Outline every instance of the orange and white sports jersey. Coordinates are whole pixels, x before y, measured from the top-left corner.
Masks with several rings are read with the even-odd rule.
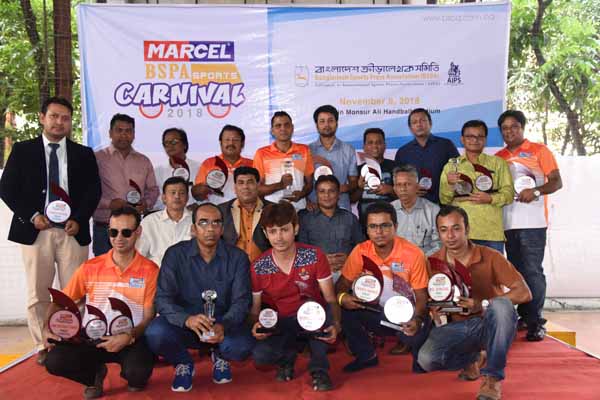
[[[558,165],[552,153],[545,145],[537,143],[532,143],[525,139],[523,143],[516,149],[512,152],[505,148],[496,153],[496,156],[503,158],[507,161],[514,181],[520,178],[528,176],[535,180],[536,187],[541,186],[547,182],[547,176],[553,171],[558,170]],[[547,196],[544,195],[530,203],[514,202],[508,205],[503,208],[504,224],[504,230],[517,229],[543,228],[548,226],[547,200]]]
[[[222,190],[223,196],[212,193],[208,195],[208,201],[213,203],[218,204],[231,200],[236,197],[234,189],[234,170],[241,166],[253,167],[253,160],[247,158],[241,157],[233,164],[232,164],[224,158],[223,153],[218,156],[224,163],[228,170],[227,180]],[[202,163],[196,175],[195,184],[206,184],[206,180],[207,176],[210,171],[220,169],[217,165],[217,157],[210,157]]]
[[[273,144],[258,149],[254,157],[254,162],[253,166],[258,170],[262,180],[266,184],[273,184],[281,181],[282,174],[291,173],[293,176],[293,183],[290,190],[295,191],[302,190],[305,177],[311,178],[314,171],[314,167],[311,153],[309,147],[303,144],[293,143],[286,153],[282,152]],[[280,201],[284,195],[284,191],[280,190],[264,197],[265,199],[275,203]],[[300,201],[293,203],[294,207],[298,210],[302,209],[306,207],[306,201],[303,197]]]
[[[114,297],[124,301],[131,310],[135,327],[142,321],[144,308],[152,307],[155,294],[159,268],[154,262],[142,256],[136,251],[135,256],[130,265],[123,272],[112,260],[113,249],[107,253],[86,261],[77,269],[63,292],[76,302],[86,296],[86,303],[96,307],[102,311],[106,317],[109,324],[120,313],[112,310],[108,298]],[[90,319],[86,312],[84,319],[84,324]]]
[[[394,239],[394,245],[392,251],[385,259],[381,259],[378,255],[372,241],[368,240],[357,245],[352,251],[346,260],[341,272],[345,278],[352,282],[358,278],[363,272],[363,255],[369,258],[380,268],[384,280],[382,293],[380,297],[380,304],[384,305],[388,298],[398,294],[393,291],[393,275],[397,275],[409,284],[413,290],[427,288],[428,284],[427,262],[424,254],[420,248],[406,240],[397,236]]]

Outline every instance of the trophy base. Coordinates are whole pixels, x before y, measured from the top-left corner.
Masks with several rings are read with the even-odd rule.
[[[264,328],[257,328],[256,331],[257,333],[264,334],[268,334],[275,335],[280,334],[280,331],[276,328],[266,328],[262,327]]]
[[[201,341],[206,341],[212,339],[215,335],[215,333],[211,331],[203,333],[202,334],[200,338]]]
[[[306,337],[318,338],[319,337],[328,337],[330,334],[326,332],[322,331],[304,331],[300,332],[300,335]]]
[[[380,323],[381,325],[398,331],[403,331],[403,328],[400,326],[391,322],[382,320]]]
[[[462,307],[459,306],[455,303],[451,301],[447,301],[445,302],[428,302],[427,305],[428,308],[437,307],[439,307],[439,312],[446,313],[459,313],[467,311],[467,310]]]
[[[365,310],[378,313],[382,312],[382,309],[379,307],[375,305],[363,304],[363,310]]]

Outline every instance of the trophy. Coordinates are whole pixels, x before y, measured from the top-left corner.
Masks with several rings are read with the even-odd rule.
[[[421,168],[419,171],[420,178],[418,184],[419,182],[419,186],[428,191],[429,190],[431,189],[433,183],[432,180],[432,175],[430,171],[429,170],[425,168]]]
[[[265,308],[260,311],[258,318],[259,324],[260,322],[261,327],[257,328],[256,331],[258,333],[269,333],[273,334],[278,333],[277,325],[278,319],[278,312],[271,308]]]
[[[91,344],[95,345],[101,342],[101,338],[107,334],[108,330],[108,325],[107,320],[105,316],[101,310],[91,305],[87,304],[86,307],[88,315],[92,317],[85,325],[83,329],[85,335],[90,343]]]
[[[398,294],[391,297],[385,302],[384,311],[385,320],[380,321],[381,325],[395,330],[402,331],[404,329],[403,325],[411,320],[414,316],[416,299],[412,287],[404,279],[397,275],[393,275],[393,290]]]
[[[134,181],[130,179],[129,184],[132,189],[132,190],[128,191],[126,195],[126,200],[130,205],[134,207],[141,203],[141,190],[138,184]]]
[[[204,302],[204,313],[209,319],[213,320],[214,318],[216,304],[215,301],[217,298],[217,294],[215,290],[204,290],[201,295]],[[215,336],[215,332],[211,328],[211,330],[202,333],[200,340],[205,341]]]
[[[123,333],[130,333],[133,328],[134,328],[134,324],[131,310],[127,304],[127,303],[120,299],[112,297],[109,297],[108,299],[112,309],[121,313],[111,321],[109,328],[109,335],[117,335]]]
[[[326,321],[326,312],[322,305],[315,301],[310,300],[304,302],[299,308],[297,312],[297,321],[301,328],[304,329],[304,335],[316,337],[323,337],[328,336],[328,333],[323,332],[322,329]]]
[[[319,179],[321,176],[332,175],[333,175],[333,170],[328,166],[324,165],[317,167],[314,173],[314,177],[315,181]]]
[[[172,172],[172,177],[179,177],[183,178],[187,182],[189,182],[190,176],[190,169],[188,165],[184,159],[174,156],[171,159],[171,164],[174,168]]]
[[[364,309],[375,312],[380,312],[381,310],[377,302],[381,294],[383,286],[383,276],[378,266],[369,258],[363,255],[362,257],[363,263],[363,271],[368,272],[358,277],[353,283],[352,288],[353,295],[360,300],[363,304]]]
[[[479,191],[484,192],[491,192],[493,187],[492,171],[483,166],[479,164],[475,164],[474,167],[475,171],[482,173],[475,180],[475,186]]]
[[[206,177],[206,183],[208,187],[216,194],[220,196],[224,196],[223,189],[226,184],[228,178],[229,172],[228,168],[224,161],[220,157],[216,156],[215,159],[215,166],[216,168],[209,171]]]
[[[54,195],[56,195],[59,199],[49,202],[44,211],[44,213],[48,220],[54,224],[58,225],[62,225],[70,218],[71,214],[71,200],[67,193],[58,185],[56,183],[52,182],[50,186],[50,189]]]
[[[469,297],[472,283],[470,272],[460,262],[456,261],[453,269],[445,262],[436,258],[430,257],[429,260],[431,268],[433,274],[428,283],[428,293],[431,300],[427,304],[428,307],[439,307],[441,313],[453,313],[466,311],[462,307],[458,306],[459,297]]]
[[[282,175],[289,174],[293,176],[294,176],[294,167],[293,160],[290,158],[286,158],[281,161],[281,173]],[[293,197],[294,187],[293,183],[284,188],[283,191],[283,197]]]
[[[513,174],[514,180],[515,199],[518,199],[519,195],[523,190],[528,189],[533,189],[537,186],[535,176],[528,168],[522,165],[514,162],[511,166],[511,173]]]
[[[70,341],[78,341],[77,335],[79,335],[81,328],[81,314],[75,302],[61,291],[52,288],[48,288],[52,298],[52,302],[61,308],[51,314],[48,321],[48,328],[51,333],[58,336],[63,340]],[[56,342],[52,339],[49,339],[49,342]]]

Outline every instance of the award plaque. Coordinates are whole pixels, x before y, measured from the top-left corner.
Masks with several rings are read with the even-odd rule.
[[[261,326],[255,330],[258,333],[276,333],[277,331],[278,314],[274,309],[270,308],[266,308],[261,310],[258,317],[258,320]]]
[[[364,309],[375,312],[380,312],[381,310],[377,302],[381,294],[383,287],[383,276],[379,267],[369,258],[363,255],[362,257],[364,274],[360,276],[353,282],[352,289],[354,296],[364,303],[363,305]]]
[[[215,159],[215,168],[209,171],[206,177],[206,182],[207,186],[212,189],[215,194],[222,196],[224,195],[222,191],[227,181],[229,173],[228,167],[225,163],[218,155]]]
[[[474,167],[475,171],[479,172],[483,175],[479,175],[475,180],[475,186],[479,191],[484,192],[491,192],[493,187],[492,171],[483,166],[479,164],[475,164]]]
[[[402,331],[403,329],[402,324],[410,321],[414,317],[416,299],[412,288],[409,283],[399,276],[395,274],[393,276],[393,290],[397,295],[390,297],[386,302],[383,309],[385,318],[385,320],[379,321],[381,325],[395,330]]]
[[[62,340],[75,341],[81,329],[81,315],[74,301],[62,292],[52,288],[48,288],[52,298],[52,303],[60,307],[61,309],[52,313],[49,318],[48,323],[49,331],[53,334],[59,336]]]
[[[297,312],[297,320],[300,327],[304,330],[306,334],[314,336],[325,336],[329,335],[321,330],[326,321],[326,312],[322,305],[315,301],[310,300],[303,303],[299,308]]]
[[[536,186],[536,182],[535,180],[532,176],[526,175],[516,178],[514,181],[515,198],[518,198],[519,195],[523,190],[528,189],[534,189]]]
[[[461,173],[460,176],[460,181],[455,184],[454,187],[455,192],[457,197],[467,196],[471,194],[473,190],[473,183],[470,177]]]
[[[190,169],[188,165],[185,160],[178,157],[172,156],[170,162],[174,169],[173,168],[172,177],[179,177],[183,178],[188,183],[190,179]]]
[[[120,312],[120,314],[111,321],[109,328],[109,335],[117,335],[123,333],[130,333],[133,328],[134,328],[134,324],[131,310],[127,304],[127,303],[120,299],[112,297],[109,297],[108,299],[113,310]]]
[[[93,316],[85,325],[83,330],[88,340],[92,342],[92,344],[97,344],[101,342],[100,339],[108,333],[108,325],[107,320],[105,316],[102,311],[95,307],[91,305],[87,304],[86,307],[88,315]]]
[[[319,177],[329,175],[333,175],[333,170],[328,166],[322,165],[315,169],[314,176],[315,181],[319,179]]]
[[[376,168],[368,164],[364,164],[361,170],[361,175],[364,179],[368,190],[374,190],[381,185],[381,172],[380,167]]]
[[[50,188],[53,194],[57,196],[60,199],[49,202],[45,209],[44,213],[47,218],[51,222],[55,224],[63,224],[70,218],[71,214],[71,200],[67,193],[58,185],[54,183],[51,183]]]
[[[204,290],[201,295],[204,301],[204,315],[211,319],[214,319],[215,309],[216,305],[215,301],[217,298],[217,292],[214,290]],[[202,333],[200,340],[205,341],[215,336],[215,332],[211,329],[209,331]]]
[[[282,176],[288,174],[294,176],[294,166],[293,161],[290,157],[285,159],[281,160],[281,172]],[[292,184],[283,189],[283,197],[289,197],[293,196],[294,189],[293,182]]]
[[[456,260],[453,268],[445,261],[430,257],[429,260],[433,274],[428,283],[428,293],[431,300],[427,304],[428,307],[437,307],[441,313],[453,313],[466,311],[462,307],[458,306],[459,297],[469,297],[472,283],[470,273],[466,267]]]
[[[134,181],[130,179],[129,184],[132,189],[132,190],[128,191],[126,195],[126,200],[130,205],[135,206],[139,204],[140,204],[142,196],[141,195],[141,190],[138,184]]]
[[[428,191],[429,190],[431,189],[433,183],[432,180],[432,175],[431,173],[428,169],[422,168],[419,171],[420,178],[418,184],[419,182],[419,186]]]

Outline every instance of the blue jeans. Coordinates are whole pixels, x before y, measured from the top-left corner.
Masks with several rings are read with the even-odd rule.
[[[196,333],[189,329],[180,327],[172,324],[163,316],[157,316],[145,330],[145,335],[148,346],[154,354],[164,357],[170,364],[175,365],[183,363],[193,363],[193,359],[187,349],[192,348],[196,349],[212,345],[200,341]],[[244,327],[237,331],[226,332],[224,340],[215,347],[218,355],[226,360],[241,361],[248,357],[254,345],[254,340],[250,333],[249,329]]]
[[[108,226],[100,225],[93,223],[93,229],[92,246],[93,252],[96,257],[101,255],[107,253],[112,247],[109,240],[108,233]]]
[[[277,334],[274,334],[263,340],[257,341],[253,351],[253,357],[257,365],[294,365],[298,351],[298,345],[299,335],[303,330],[299,325],[295,316],[280,318],[277,324]],[[327,356],[327,350],[329,346],[326,342],[310,336],[306,336],[311,352],[308,368],[309,372],[320,371],[326,371],[330,368]]]
[[[372,332],[379,336],[396,336],[406,345],[410,346],[413,357],[413,364],[412,368],[413,372],[423,372],[416,361],[419,350],[425,341],[431,328],[431,321],[428,315],[421,329],[413,336],[408,336],[401,332],[381,325],[380,321],[385,320],[383,312],[375,312],[367,310],[350,310],[342,309],[342,321],[343,331],[346,336],[349,348],[359,361],[365,361],[371,359],[375,354],[375,348],[369,339],[368,332]]]
[[[500,241],[480,240],[472,239],[471,241],[476,244],[488,247],[493,249],[496,250],[502,254],[504,254],[504,242]]]
[[[507,354],[516,332],[517,315],[511,301],[506,298],[500,297],[491,300],[488,308],[482,317],[475,317],[462,321],[456,321],[440,327],[433,328],[428,338],[421,348],[418,354],[418,363],[425,371],[444,370],[458,370],[477,360],[481,349],[486,350],[487,354],[487,363],[480,373],[500,379],[504,379],[504,369],[506,365]]]
[[[533,327],[540,323],[546,292],[546,279],[543,269],[543,262],[546,243],[546,228],[538,228],[534,229],[518,229],[504,231],[507,239],[506,246],[508,260],[512,263],[523,276],[532,293],[532,301],[528,303],[519,305],[517,309],[518,314],[529,326]]]

